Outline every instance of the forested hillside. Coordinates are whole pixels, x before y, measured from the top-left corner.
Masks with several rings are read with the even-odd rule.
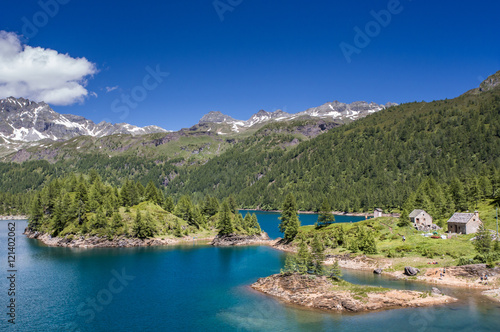
[[[379,206],[387,211],[427,207],[439,220],[455,210],[473,209],[478,201],[492,196],[500,185],[500,71],[481,84],[480,88],[472,90],[454,99],[429,102],[416,102],[391,107],[340,127],[336,123],[312,120],[271,123],[254,132],[232,137],[184,133],[154,134],[141,139],[125,137],[123,141],[117,136],[94,139],[82,137],[65,142],[54,143],[50,149],[27,151],[31,158],[41,158],[52,150],[58,157],[51,163],[44,160],[33,160],[20,163],[0,163],[0,190],[3,194],[1,208],[4,212],[25,211],[33,191],[52,180],[69,173],[86,174],[93,168],[109,185],[120,186],[127,180],[139,182],[144,186],[151,181],[165,193],[176,200],[188,193],[196,203],[208,195],[223,199],[232,195],[243,208],[279,209],[288,193],[295,194],[299,210],[318,210],[324,200],[336,211],[368,211]]]
[[[382,207],[388,210],[401,207],[411,193],[417,190],[421,183],[432,177],[446,195],[450,195],[451,184],[458,181],[464,189],[467,202],[460,209],[470,208],[479,199],[491,195],[500,182],[500,90],[498,84],[486,89],[477,89],[451,100],[411,103],[389,108],[348,125],[337,128],[288,150],[270,142],[272,138],[257,135],[249,138],[242,144],[211,160],[204,165],[190,172],[184,172],[167,186],[168,192],[177,194],[196,192],[201,195],[211,193],[218,197],[226,197],[233,193],[242,206],[269,209],[278,209],[287,193],[294,193],[300,209],[316,210],[325,198],[335,210],[348,211],[370,210],[375,207]]]

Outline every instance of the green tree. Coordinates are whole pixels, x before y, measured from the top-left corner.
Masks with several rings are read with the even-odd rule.
[[[29,220],[28,224],[30,229],[35,231],[39,230],[43,220],[44,213],[41,201],[40,194],[36,193],[31,205],[30,212]]]
[[[62,201],[58,200],[56,200],[56,201],[52,215],[51,222],[52,220],[52,236],[56,236],[63,230],[66,225],[67,219],[66,221],[63,217],[63,209],[66,208],[62,205]]]
[[[157,188],[152,180],[150,181],[149,181],[145,189],[145,199],[146,201],[150,201],[156,204],[160,205],[163,201],[163,195],[161,191]]]
[[[202,213],[205,215],[210,217],[216,215],[219,210],[219,205],[220,205],[217,199],[217,198],[207,195],[204,200],[202,208]]]
[[[140,239],[144,239],[149,237],[150,235],[151,237],[149,228],[147,224],[143,218],[141,212],[138,210],[136,214],[136,219],[135,217],[133,228],[133,232],[134,236]]]
[[[489,253],[491,249],[492,238],[490,233],[483,224],[481,224],[478,231],[476,235],[476,238],[474,242],[474,246],[476,250],[479,254],[485,255],[489,254]]]
[[[149,211],[147,211],[145,217],[145,233],[146,237],[154,237],[157,232],[157,229],[155,221],[153,217]]]
[[[163,207],[165,211],[169,212],[173,212],[174,211],[175,205],[172,197],[171,196],[167,196],[164,201]]]
[[[230,195],[228,199],[228,203],[230,207],[232,213],[237,214],[238,212],[238,205],[236,201],[236,200],[233,195]]]
[[[221,206],[219,213],[219,219],[218,223],[219,233],[221,235],[228,235],[233,233],[234,229],[233,224],[231,218],[231,210],[230,206],[227,201],[224,201]]]
[[[180,199],[174,211],[174,215],[175,215],[188,222],[189,225],[194,226],[198,228],[200,227],[199,220],[196,215],[195,207],[193,205],[191,200],[189,196],[185,195],[180,198]]]
[[[258,235],[262,233],[262,231],[257,217],[255,213],[253,213],[250,220],[251,223],[250,224],[249,233],[250,231],[251,235]]]
[[[310,252],[305,240],[302,238],[300,242],[299,247],[296,258],[297,260],[297,271],[294,271],[301,274],[305,274],[312,270],[313,264],[313,258]]]
[[[403,209],[398,220],[397,226],[402,227],[406,227],[411,226],[411,221],[409,217],[409,213],[408,210],[404,209]]]
[[[284,239],[287,241],[292,241],[297,234],[300,226],[300,222],[297,213],[298,208],[294,197],[291,193],[286,196],[282,209],[282,212],[280,217],[280,221],[279,228],[280,232],[284,233]]]
[[[335,281],[340,281],[342,276],[342,273],[338,262],[337,259],[329,269],[328,268],[327,274],[329,278]]]
[[[318,215],[318,219],[316,223],[316,227],[321,227],[326,226],[334,222],[335,222],[335,217],[332,212],[330,204],[329,205],[328,200],[324,199],[321,205],[320,210],[320,214]]]
[[[176,220],[175,222],[174,235],[177,237],[182,237],[182,230],[179,220]]]
[[[325,251],[325,247],[318,234],[314,234],[313,240],[311,244],[312,264],[312,269],[313,273],[318,274],[322,274],[323,272],[323,261],[325,260],[325,256],[324,251]]]
[[[240,231],[244,231],[248,232],[249,231],[245,226],[244,220],[242,215],[240,214],[242,213],[238,213],[235,215],[234,222],[234,227],[235,229]]]
[[[110,227],[112,231],[111,233],[114,235],[118,234],[119,230],[124,226],[123,220],[119,212],[114,212],[116,213],[113,213],[112,219]]]

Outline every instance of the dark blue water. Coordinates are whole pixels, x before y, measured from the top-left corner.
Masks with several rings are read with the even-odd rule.
[[[499,306],[475,292],[449,288],[443,289],[446,293],[460,297],[461,301],[456,304],[431,308],[403,309],[365,314],[340,314],[309,310],[283,304],[277,300],[254,291],[247,286],[258,278],[277,273],[284,264],[285,254],[265,246],[226,248],[216,248],[204,245],[190,245],[170,247],[107,249],[83,249],[49,248],[34,240],[27,239],[21,234],[27,222],[17,220],[16,266],[17,270],[16,289],[17,314],[15,327],[8,325],[5,313],[7,301],[6,254],[1,257],[0,305],[2,312],[0,325],[3,329],[21,331],[317,331],[497,331],[500,324]],[[344,278],[352,282],[406,289],[428,290],[430,286],[424,284],[396,281],[364,272],[344,271]],[[5,254],[7,222],[0,220],[0,240]]]
[[[283,237],[283,233],[280,232],[278,226],[280,221],[279,220],[280,213],[276,212],[268,212],[253,210],[240,210],[244,218],[247,213],[255,213],[257,217],[262,229],[273,239],[280,237]],[[299,214],[299,219],[302,225],[314,225],[318,218],[318,214]],[[365,219],[365,217],[349,216],[335,216],[335,222],[340,223],[357,222]]]

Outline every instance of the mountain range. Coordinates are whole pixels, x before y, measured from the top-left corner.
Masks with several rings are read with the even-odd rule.
[[[86,136],[101,137],[116,134],[122,134],[139,135],[168,131],[157,126],[148,126],[142,128],[124,123],[113,124],[103,121],[97,124],[92,121],[80,116],[68,114],[60,114],[56,112],[47,104],[43,102],[38,103],[22,98],[15,98],[11,97],[9,98],[0,100],[0,135],[6,142],[13,141],[31,142],[45,140],[63,140],[72,138],[78,136]]]
[[[392,106],[397,106],[398,104],[390,102],[384,105],[359,101],[348,104],[336,101],[326,103],[318,107],[310,108],[302,112],[292,114],[279,110],[272,112],[261,110],[253,115],[247,120],[238,120],[233,118],[218,111],[212,111],[202,117],[196,128],[204,127],[208,131],[214,130],[213,126],[218,124],[229,125],[231,132],[239,133],[253,127],[260,126],[275,121],[285,121],[311,119],[323,119],[336,122],[341,124],[353,121]],[[228,134],[228,131],[216,131],[220,134]],[[220,129],[221,127],[214,127]]]
[[[104,121],[97,124],[92,121],[80,116],[68,114],[60,114],[52,110],[49,105],[43,102],[38,103],[22,98],[8,97],[10,98],[0,100],[0,136],[6,144],[13,141],[28,142],[35,142],[45,140],[57,141],[70,139],[79,136],[103,137],[118,134],[141,135],[155,133],[164,133],[169,131],[154,125],[145,127],[139,127],[125,123],[112,124]],[[210,131],[213,124],[223,124],[230,125],[231,131],[237,133],[253,127],[275,121],[284,121],[308,118],[323,118],[342,122],[354,120],[397,104],[389,103],[383,106],[375,103],[357,102],[346,104],[336,101],[295,114],[290,114],[280,110],[273,112],[268,112],[261,110],[246,121],[236,120],[219,112],[211,112],[203,116],[197,126],[208,126],[205,130]],[[229,132],[219,131],[218,134],[226,134]]]

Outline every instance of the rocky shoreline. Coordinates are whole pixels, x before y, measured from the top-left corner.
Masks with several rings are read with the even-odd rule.
[[[319,276],[292,274],[287,275],[283,274],[276,274],[265,278],[258,279],[251,287],[256,290],[266,294],[271,295],[280,299],[287,303],[308,307],[332,311],[361,312],[410,307],[418,307],[440,305],[455,302],[457,299],[439,293],[424,293],[415,291],[399,290],[371,290],[364,293],[358,293],[338,286],[323,276]]]
[[[485,264],[471,264],[473,265],[453,266],[442,268],[429,268],[413,277],[414,280],[432,284],[477,289],[490,289],[498,287],[498,283],[500,282],[500,267],[491,268],[487,268]],[[388,272],[387,274],[399,279],[405,279],[412,278],[399,271],[397,272]],[[488,275],[488,281],[481,279],[486,275]]]
[[[111,240],[106,237],[91,236],[87,237],[83,236],[77,236],[53,237],[46,233],[42,233],[26,229],[24,233],[28,238],[39,240],[47,246],[56,247],[87,248],[106,248],[129,247],[152,246],[158,246],[173,245],[188,242],[212,241],[213,237],[193,239],[192,237],[187,237],[175,239],[165,238],[166,239],[158,238],[143,239],[135,238],[129,238],[122,236],[113,238]]]
[[[500,288],[496,289],[495,289],[484,291],[483,290],[482,295],[484,295],[498,302],[500,302]]]
[[[236,246],[253,245],[262,244],[269,245],[273,245],[276,241],[270,239],[267,233],[264,232],[259,235],[241,235],[237,234],[225,235],[218,235],[214,238],[210,244],[214,246]]]
[[[129,247],[152,246],[159,246],[172,245],[189,242],[209,242],[214,246],[233,246],[256,245],[266,245],[273,246],[277,241],[271,240],[265,231],[259,235],[251,235],[253,236],[232,234],[233,235],[216,236],[201,238],[195,238],[188,236],[181,238],[150,238],[146,239],[132,238],[121,236],[110,239],[106,237],[92,236],[80,236],[70,235],[63,237],[54,237],[49,234],[37,232],[26,228],[24,234],[31,239],[36,239],[48,246],[55,247],[88,248],[108,248]]]

